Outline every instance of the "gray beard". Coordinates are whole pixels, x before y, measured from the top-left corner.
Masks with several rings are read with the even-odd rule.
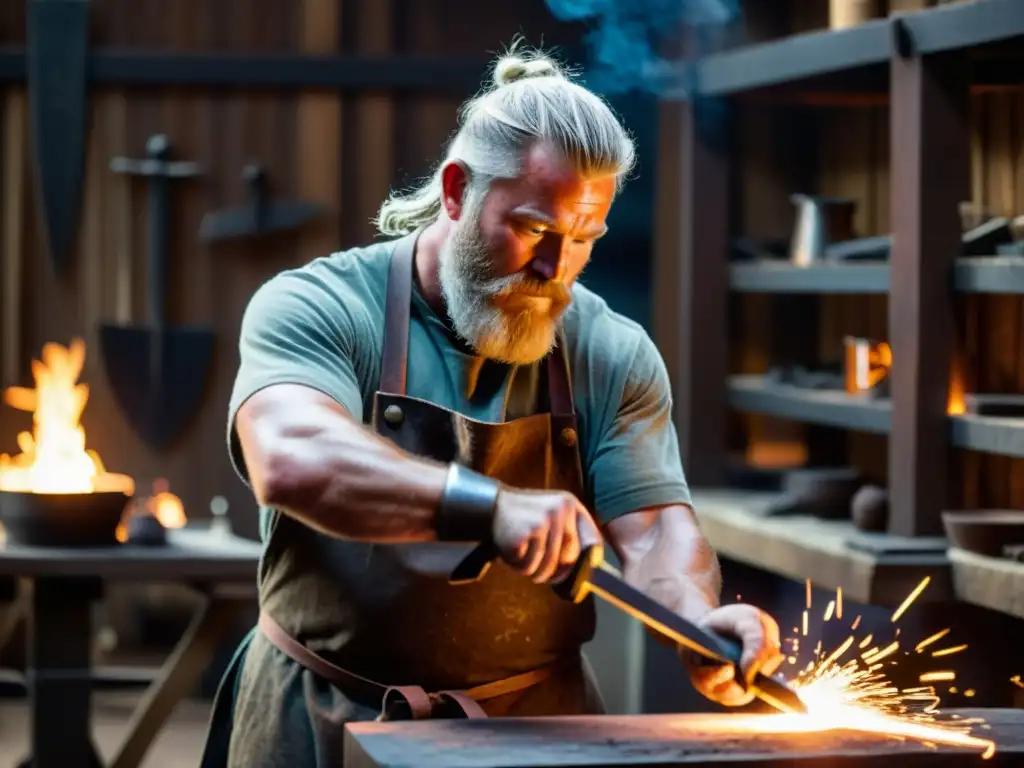
[[[543,311],[527,308],[513,310],[497,306],[495,298],[524,289],[546,290],[541,282],[519,273],[504,277],[494,277],[491,259],[479,233],[479,221],[475,212],[467,211],[465,216],[456,224],[450,238],[439,253],[439,282],[448,313],[455,333],[483,357],[510,364],[527,365],[542,359],[554,346],[562,312],[568,304],[568,295],[555,296],[557,289],[553,292],[550,309]]]

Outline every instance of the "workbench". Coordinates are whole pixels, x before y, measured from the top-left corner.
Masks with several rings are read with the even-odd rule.
[[[773,717],[769,715],[718,714],[602,716],[452,720],[351,724],[346,726],[344,768],[533,768],[560,766],[580,768],[625,768],[629,766],[653,766],[671,768],[712,764],[764,768],[828,766],[886,768],[929,766],[960,768],[1024,765],[1024,710],[992,709],[988,710],[955,710],[964,717],[984,717],[991,729],[975,731],[975,735],[997,742],[997,752],[990,760],[982,760],[979,751],[943,746],[932,748],[921,743],[847,731],[778,734],[737,732],[733,727],[752,717]]]
[[[0,545],[0,575],[20,577],[28,586],[28,661],[25,678],[31,713],[30,756],[21,763],[22,768],[90,768],[101,765],[91,736],[90,701],[94,682],[91,667],[92,628],[91,605],[101,597],[104,582],[113,581],[185,583],[205,596],[189,627],[150,686],[131,719],[128,733],[110,764],[111,768],[137,768],[177,703],[193,690],[219,647],[235,629],[242,611],[254,602],[260,544],[229,534],[187,528],[169,531],[166,546],[119,545],[107,548],[49,548]]]

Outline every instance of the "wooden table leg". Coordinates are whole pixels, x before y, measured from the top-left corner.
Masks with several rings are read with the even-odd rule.
[[[0,661],[5,662],[9,661],[9,654],[13,653],[18,662],[17,669],[23,669],[25,657],[25,639],[27,622],[31,609],[31,599],[32,589],[31,580],[20,578],[17,582],[17,589],[15,599],[8,605],[3,621],[0,625]]]
[[[98,580],[54,577],[36,579],[33,585],[29,626],[29,651],[26,677],[31,709],[30,757],[21,764],[39,768],[67,768],[72,765],[87,768],[100,765],[92,739],[90,715],[91,681],[89,672],[91,643],[91,605],[102,593],[102,585]]]
[[[194,689],[222,642],[235,627],[242,608],[252,603],[252,595],[246,594],[229,596],[216,595],[209,597],[197,611],[188,629],[162,668],[161,677],[151,685],[133,714],[127,735],[109,768],[138,768],[156,737],[179,702]]]

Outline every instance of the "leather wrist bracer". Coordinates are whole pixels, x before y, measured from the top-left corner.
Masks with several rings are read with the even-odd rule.
[[[498,493],[501,487],[500,483],[486,476],[468,469],[456,463],[451,463],[449,468],[443,493],[437,512],[435,525],[437,540],[442,541],[477,542],[490,540]]]

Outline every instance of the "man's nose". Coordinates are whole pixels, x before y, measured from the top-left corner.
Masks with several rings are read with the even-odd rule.
[[[568,259],[565,244],[565,239],[559,236],[548,236],[538,247],[533,262],[533,268],[541,276],[548,280],[562,281],[566,272]]]

